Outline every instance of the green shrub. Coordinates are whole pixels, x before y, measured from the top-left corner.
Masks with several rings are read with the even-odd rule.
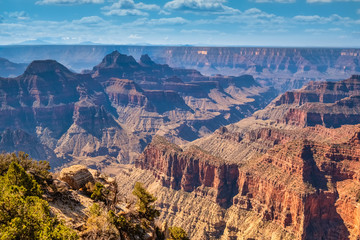
[[[141,183],[137,182],[135,183],[134,189],[132,193],[138,198],[137,204],[139,216],[144,219],[147,226],[148,225],[154,222],[154,221],[160,214],[160,213],[155,207],[153,204],[156,200],[156,198],[146,191],[146,190],[142,185]]]
[[[99,182],[97,182],[96,181],[95,186],[91,195],[91,199],[95,200],[96,201],[105,201],[107,198],[108,193],[109,195],[109,190],[105,188],[105,186]]]
[[[178,227],[170,227],[169,230],[170,240],[189,240],[188,236],[187,238],[187,233],[182,228]]]
[[[0,176],[0,230],[1,228],[0,239],[20,239],[24,240],[43,239],[70,239],[68,240],[78,239],[76,232],[60,223],[55,218],[51,217],[48,202],[42,199],[41,194],[40,186],[35,180],[33,176],[28,174],[25,170],[19,163],[22,160],[16,159],[8,164],[9,166],[2,165],[2,169],[7,169],[7,171],[1,174],[5,176]],[[12,154],[11,158],[15,156]]]

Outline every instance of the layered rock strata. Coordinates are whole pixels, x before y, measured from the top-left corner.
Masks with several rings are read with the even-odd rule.
[[[182,195],[182,203],[186,205],[193,201],[195,196],[203,200],[211,201],[223,209],[222,215],[217,220],[221,227],[220,231],[213,228],[198,230],[204,225],[200,217],[196,220],[182,208],[170,212],[166,208],[167,200],[163,197],[158,205],[163,206],[163,219],[175,222],[179,221],[178,213],[183,219],[192,219],[194,227],[183,224],[192,235],[206,239],[241,239],[245,238],[266,239],[357,239],[360,233],[358,226],[358,212],[360,188],[359,175],[360,143],[359,139],[360,125],[344,125],[344,123],[356,124],[360,123],[355,117],[351,123],[343,117],[350,112],[358,113],[358,76],[354,76],[349,79],[336,83],[312,83],[308,86],[294,92],[293,96],[304,96],[297,98],[290,98],[288,93],[279,97],[263,110],[256,112],[254,116],[233,124],[220,128],[211,135],[197,140],[181,147],[156,139],[145,150],[138,161],[137,166],[154,175],[162,186],[177,190],[177,194]],[[308,117],[306,122],[290,122],[285,119],[292,113],[293,109],[316,113],[333,112],[330,128],[328,122],[315,122]],[[225,173],[228,178],[213,178],[208,169]],[[226,200],[219,200],[220,192],[226,192]],[[181,169],[180,173],[173,169]],[[203,179],[213,180],[208,182]]]

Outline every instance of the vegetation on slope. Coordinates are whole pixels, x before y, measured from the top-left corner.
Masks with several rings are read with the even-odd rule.
[[[124,204],[118,199],[119,191],[116,181],[106,186],[99,182],[88,184],[84,190],[94,201],[84,228],[79,232],[68,227],[51,214],[49,204],[46,200],[47,195],[57,196],[58,190],[52,188],[52,175],[49,171],[49,164],[44,161],[33,161],[26,153],[20,152],[16,154],[0,154],[0,239],[38,239],[49,240],[98,239],[110,239],[133,240],[142,239],[165,240],[188,240],[187,234],[183,229],[176,227],[159,227],[156,220],[160,213],[154,206],[155,198],[139,183],[135,183],[133,194],[138,198],[134,209],[128,209],[120,206]]]
[[[57,218],[50,215],[49,205],[47,201],[43,199],[41,188],[34,176],[38,179],[44,179],[48,178],[48,165],[41,163],[37,163],[28,158],[28,155],[19,152],[19,155],[14,154],[8,155],[0,155],[1,174],[0,179],[0,239],[61,239],[78,239],[77,233],[58,221]],[[33,176],[25,171],[25,169],[36,174]]]

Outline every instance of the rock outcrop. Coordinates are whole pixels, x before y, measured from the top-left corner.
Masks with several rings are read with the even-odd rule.
[[[262,119],[271,119],[280,122],[302,126],[308,126],[323,125],[327,127],[339,127],[346,124],[358,124],[360,119],[359,113],[360,85],[360,75],[353,75],[350,79],[337,82],[313,82],[301,89],[284,93],[270,104],[267,109],[256,114],[255,116]]]
[[[94,177],[93,176],[90,172],[86,166],[80,165],[73,165],[73,166],[66,168],[64,168],[61,170],[59,178],[63,181],[70,185],[72,188],[77,190],[84,187],[88,183],[95,183]]]
[[[252,113],[255,109],[260,108],[259,102],[266,102],[274,96],[274,90],[260,86],[252,76],[247,75],[236,77],[219,75],[207,77],[194,70],[172,68],[167,65],[156,64],[148,55],[143,55],[138,63],[131,57],[115,51],[105,57],[102,62],[93,68],[92,76],[102,84],[112,103],[117,110],[119,122],[126,128],[137,133],[146,133],[146,138],[151,137],[155,134],[170,137],[171,141],[178,143],[182,143],[193,140],[215,130],[220,126],[234,122]]]
[[[23,74],[15,78],[6,78],[0,79],[0,121],[0,132],[9,129],[14,132],[12,139],[20,133],[34,140],[28,142],[28,147],[17,143],[10,147],[10,141],[6,140],[9,147],[3,147],[7,151],[26,150],[34,144],[39,144],[34,150],[29,151],[34,158],[50,160],[52,167],[64,164],[63,158],[87,154],[94,155],[109,153],[113,156],[128,154],[121,151],[117,145],[129,145],[128,136],[116,121],[116,111],[112,106],[107,94],[99,83],[86,74],[75,74],[62,65],[53,60],[33,61]],[[114,135],[119,136],[122,140],[116,144],[110,143],[111,147],[104,143],[105,139]],[[95,147],[86,147],[89,139],[93,139]],[[109,148],[104,152],[104,145]],[[55,152],[59,158],[56,161]],[[4,141],[10,137],[3,138]]]
[[[201,198],[209,199],[223,208],[234,218],[241,218],[244,211],[250,214],[255,213],[258,217],[256,221],[278,225],[281,229],[297,239],[355,239],[360,233],[357,224],[357,211],[351,212],[347,209],[355,209],[358,204],[356,195],[360,193],[359,170],[360,149],[359,138],[360,125],[348,127],[352,130],[343,129],[323,131],[321,137],[315,137],[326,141],[303,140],[302,136],[297,140],[285,140],[283,145],[280,140],[285,138],[277,133],[271,134],[272,130],[258,132],[262,138],[279,137],[278,144],[259,157],[228,162],[205,151],[195,146],[190,146],[184,149],[168,142],[162,138],[156,137],[143,153],[136,166],[151,172],[162,186],[179,191],[190,192]],[[247,230],[228,222],[224,227],[223,231],[234,238]],[[347,141],[340,143],[327,143],[331,138],[324,137],[329,133],[340,135],[346,133]],[[180,209],[173,214],[184,215]],[[345,186],[351,186],[353,190],[349,192]],[[163,202],[158,205],[166,207],[167,202]],[[242,209],[237,214],[234,209]],[[315,131],[310,128],[305,131]],[[199,234],[188,229],[193,234]],[[168,218],[173,219],[171,213]],[[350,131],[357,132],[351,135]],[[232,141],[240,139],[227,139]],[[256,142],[254,137],[251,141]],[[295,137],[286,137],[290,139]]]
[[[152,142],[145,149],[141,159],[134,164],[138,167],[153,171],[156,178],[160,180],[163,186],[170,187],[176,190],[182,190],[187,192],[191,192],[198,188],[211,187],[215,188],[214,201],[221,206],[226,207],[230,205],[233,196],[237,194],[237,180],[239,172],[236,165],[228,165],[216,158],[196,147],[192,147],[186,151],[182,151],[179,147],[169,142],[164,137],[155,136]]]

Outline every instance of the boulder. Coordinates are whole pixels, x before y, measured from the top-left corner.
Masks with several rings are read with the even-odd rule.
[[[82,165],[73,165],[73,166],[66,168],[62,169],[60,173],[60,179],[65,182],[67,183],[73,188],[77,190],[84,187],[88,182],[96,183],[93,176],[90,172],[88,168]]]

